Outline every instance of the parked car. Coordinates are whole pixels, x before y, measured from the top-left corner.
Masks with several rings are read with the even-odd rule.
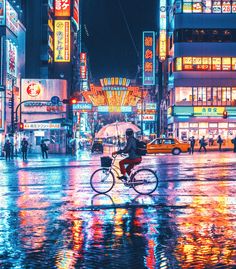
[[[147,144],[147,152],[148,154],[165,153],[171,153],[174,155],[178,155],[182,152],[189,152],[190,145],[186,142],[179,142],[178,139],[174,138],[156,138],[151,142]]]
[[[91,151],[92,153],[96,152],[103,153],[103,147],[102,140],[95,140],[92,145]]]

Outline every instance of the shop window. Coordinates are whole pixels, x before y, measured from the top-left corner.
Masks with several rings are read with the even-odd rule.
[[[221,13],[221,1],[213,1],[212,4],[212,12],[215,13]]]
[[[200,122],[202,123],[199,123],[199,128],[206,128],[207,130],[208,126],[208,123],[204,122]]]
[[[222,13],[231,13],[231,5],[230,1],[223,1],[222,6]]]
[[[198,128],[198,123],[190,123],[189,126],[191,128]]]
[[[232,64],[231,62],[232,66],[232,70],[234,70],[235,72],[236,68],[236,58],[232,58]]]
[[[229,57],[225,58],[227,57],[223,57],[222,60],[222,70],[225,71],[230,71],[231,69],[231,58]]]
[[[217,57],[213,57],[212,60],[212,69],[213,71],[217,71],[221,70],[221,58]]]
[[[236,13],[236,1],[232,1],[232,13]]]
[[[183,58],[180,57],[176,58],[175,64],[176,70],[177,71],[182,71],[182,59]]]
[[[183,3],[183,13],[192,13],[192,1],[190,0],[184,0]]]
[[[232,106],[236,106],[236,88],[232,88],[232,99],[231,97],[232,102]]]
[[[189,123],[187,122],[180,122],[179,124],[179,128],[189,128]]]
[[[219,128],[228,128],[228,123],[219,123]]]
[[[229,128],[236,128],[236,123],[229,123]]]
[[[193,0],[192,9],[194,14],[195,13],[202,13],[202,1],[197,0]]]
[[[209,123],[209,128],[217,128],[218,124],[216,123]]]
[[[175,88],[175,98],[176,104],[187,105],[192,105],[192,88],[190,87],[179,87]]]

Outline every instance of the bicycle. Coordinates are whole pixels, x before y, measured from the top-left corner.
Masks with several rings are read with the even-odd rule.
[[[112,160],[110,157],[101,157],[104,158],[108,158],[105,164],[101,164],[102,168],[97,169],[90,177],[90,184],[93,190],[98,193],[103,194],[107,193],[107,192],[111,191],[115,184],[115,174],[118,178],[120,169],[114,164],[116,159],[117,155],[114,155]],[[125,186],[133,188],[137,193],[146,195],[153,193],[156,189],[158,185],[158,178],[156,174],[153,170],[146,168],[137,168],[132,170],[129,181],[121,180]]]

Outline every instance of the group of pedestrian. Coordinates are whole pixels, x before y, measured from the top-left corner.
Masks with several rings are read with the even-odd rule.
[[[4,147],[3,149],[5,153],[5,157],[6,161],[12,159],[13,159],[13,146],[9,139],[7,139],[4,145]],[[23,138],[21,142],[21,149],[23,161],[27,160],[28,150],[29,143],[28,142],[26,139],[27,138]],[[42,157],[47,159],[48,157],[48,149],[49,149],[47,145],[44,140],[42,140],[40,145],[41,149]]]
[[[198,151],[199,151],[200,153],[203,148],[204,152],[207,152],[206,145],[207,147],[207,143],[205,139],[205,136],[204,136],[199,140],[199,144],[200,146]],[[193,135],[192,137],[190,137],[189,141],[190,143],[190,147],[189,154],[193,154],[194,153],[194,149],[196,141]],[[220,135],[219,135],[217,139],[218,146],[220,147],[218,149],[221,153],[222,149],[223,139],[222,139]],[[234,147],[233,152],[236,152],[236,135],[235,138],[230,141],[233,143]]]

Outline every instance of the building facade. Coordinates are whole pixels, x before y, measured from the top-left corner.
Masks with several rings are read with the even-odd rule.
[[[224,139],[226,144],[236,135],[236,37],[236,6],[234,1],[221,1],[207,0],[203,1],[187,0],[178,0],[166,2],[165,10],[169,11],[166,20],[167,27],[166,40],[167,46],[166,58],[162,64],[166,75],[163,80],[164,90],[163,109],[162,114],[167,113],[167,121],[162,123],[163,129],[167,130],[167,134],[185,140],[192,136],[198,139],[204,136],[208,139],[216,139],[219,134]]]

